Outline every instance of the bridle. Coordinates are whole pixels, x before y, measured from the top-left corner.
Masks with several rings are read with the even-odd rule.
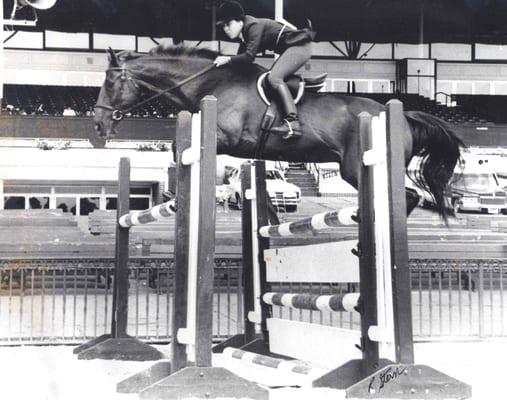
[[[133,84],[136,89],[142,86],[155,93],[155,94],[125,109],[118,109],[106,104],[95,103],[94,108],[104,109],[112,112],[111,118],[115,121],[121,121],[125,115],[134,109],[139,107],[182,86],[196,78],[206,73],[212,69],[216,68],[215,64],[210,65],[170,87],[165,89],[161,89],[135,76],[135,75],[132,71],[127,69],[124,64],[122,67],[111,67],[106,70],[106,73],[110,71],[120,71],[122,72],[120,76],[115,78],[115,80],[119,78]]]

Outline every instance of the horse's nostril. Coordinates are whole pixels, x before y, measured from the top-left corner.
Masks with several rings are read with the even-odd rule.
[[[95,129],[96,133],[99,137],[103,137],[105,136],[105,132],[103,128],[103,124],[101,123],[96,123],[95,125]]]

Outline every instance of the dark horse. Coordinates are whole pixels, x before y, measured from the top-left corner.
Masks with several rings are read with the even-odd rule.
[[[96,130],[99,135],[107,138],[115,134],[115,127],[125,112],[134,108],[147,97],[162,91],[176,105],[193,112],[197,111],[199,101],[206,95],[214,95],[218,101],[218,153],[245,158],[255,158],[261,133],[260,124],[266,107],[256,91],[256,79],[265,69],[254,63],[237,68],[229,67],[213,68],[212,63],[218,53],[203,49],[179,47],[156,48],[149,54],[122,52],[117,55],[110,49],[110,62],[97,104],[95,118]],[[330,93],[306,93],[299,105],[299,114],[303,129],[302,137],[295,140],[287,140],[270,134],[262,154],[262,159],[304,162],[339,162],[342,178],[357,189],[358,183],[358,114],[364,111],[377,116],[385,107],[371,99]],[[446,220],[446,209],[444,193],[460,156],[461,141],[444,121],[423,112],[411,111],[404,113],[406,126],[403,140],[407,165],[414,155],[421,156],[415,176],[416,183],[433,194],[438,213]],[[413,190],[407,189],[407,212],[410,213],[417,204],[419,197]]]

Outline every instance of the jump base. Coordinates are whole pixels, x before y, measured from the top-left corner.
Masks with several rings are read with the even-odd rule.
[[[342,390],[346,390],[364,379],[366,375],[363,371],[363,362],[359,359],[353,359],[315,380],[312,385],[314,387],[327,387]],[[392,361],[385,359],[379,359],[379,368],[394,364]]]
[[[471,386],[438,371],[426,365],[408,364],[391,364],[382,368],[375,373],[362,380],[346,390],[346,398],[361,398],[365,399],[374,398],[421,399],[463,399],[472,397],[472,390]]]
[[[268,390],[256,384],[242,378],[236,375],[224,368],[214,367],[187,367],[160,381],[141,391],[139,395],[141,399],[158,400],[197,398],[207,399],[220,398],[249,398],[259,400],[267,400],[269,396]]]
[[[117,392],[122,393],[138,393],[155,383],[170,375],[171,371],[171,363],[168,361],[162,361],[122,381],[117,384]]]
[[[375,399],[380,398],[413,399],[462,399],[471,397],[471,386],[464,383],[425,365],[407,364],[397,364],[385,359],[380,359],[380,368],[376,372],[364,378],[360,378],[362,374],[361,360],[352,360],[318,379],[313,382],[313,387],[327,387],[344,390],[347,398]]]
[[[107,340],[111,339],[111,334],[104,334],[91,340],[78,346],[73,349],[73,354],[79,354],[84,351],[97,345]]]
[[[134,361],[144,361],[159,360],[165,357],[163,353],[139,340],[131,337],[121,338],[113,338],[108,335],[100,336],[105,340],[103,340],[91,347],[88,347],[78,353],[78,359],[83,360],[100,359]]]

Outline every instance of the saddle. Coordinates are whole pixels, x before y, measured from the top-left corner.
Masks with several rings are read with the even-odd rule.
[[[260,75],[257,80],[257,90],[260,97],[266,105],[266,110],[261,121],[261,134],[256,149],[255,158],[262,159],[266,142],[270,134],[271,129],[279,117],[277,101],[271,103],[270,99],[276,99],[276,95],[265,78],[269,75],[269,71]],[[303,97],[304,93],[307,91],[315,93],[319,92],[324,86],[327,73],[324,73],[317,76],[309,78],[304,78],[298,75],[294,75],[289,78],[286,83],[294,99],[296,106]]]
[[[308,77],[304,78],[299,75],[292,75],[286,82],[289,89],[294,99],[295,104],[298,104],[306,91],[317,93],[324,87],[327,76],[327,73],[323,73],[313,77]],[[270,99],[277,98],[273,94],[273,90],[266,79],[269,74],[269,70],[259,76],[257,80],[257,90],[259,95],[265,104],[269,106],[271,103]]]

